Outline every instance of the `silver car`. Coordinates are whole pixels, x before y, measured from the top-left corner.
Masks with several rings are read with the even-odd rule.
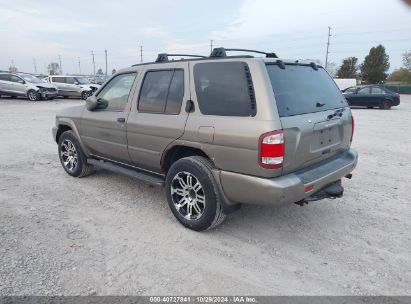
[[[42,99],[54,99],[57,95],[57,88],[55,85],[42,81],[36,77],[30,74],[19,73],[17,74],[10,73],[4,72],[6,73],[0,73],[0,95],[10,96],[11,98],[22,97],[26,97],[32,101],[36,101]]]
[[[52,75],[48,77],[48,82],[52,83],[57,86],[58,90],[58,95],[66,98],[71,97],[75,97],[85,99],[94,94],[101,86],[97,84],[91,84],[89,80],[84,77],[80,76],[56,75]]]

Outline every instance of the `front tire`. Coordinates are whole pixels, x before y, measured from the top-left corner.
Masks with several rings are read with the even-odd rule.
[[[223,222],[226,216],[223,212],[222,207],[222,199],[218,185],[213,175],[212,170],[213,166],[209,160],[203,157],[197,156],[182,158],[173,164],[167,174],[166,179],[166,193],[169,206],[174,215],[181,224],[190,229],[197,231],[201,231],[214,228]]]
[[[60,137],[58,143],[58,150],[60,161],[65,171],[70,175],[74,177],[83,177],[88,175],[93,172],[93,167],[87,163],[87,159],[81,148],[80,144],[72,131],[65,131]]]
[[[34,90],[30,90],[27,92],[27,96],[30,101],[38,101],[40,98],[39,94]]]
[[[83,91],[81,94],[81,98],[84,100],[86,100],[90,95],[90,93],[86,91]]]

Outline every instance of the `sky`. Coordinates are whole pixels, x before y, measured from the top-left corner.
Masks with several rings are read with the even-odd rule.
[[[93,74],[92,53],[94,53],[96,70],[100,68],[105,72],[105,49],[108,55],[108,73],[140,62],[140,46],[143,47],[143,62],[154,61],[159,52],[209,55],[211,39],[214,46],[254,49],[274,52],[282,58],[293,59],[316,59],[325,62],[328,27],[331,26],[329,61],[339,66],[344,58],[355,55],[361,63],[371,47],[383,43],[390,58],[390,71],[402,67],[402,53],[411,49],[411,7],[407,6],[400,0],[304,0],[157,0],[141,1],[137,0],[97,1],[0,0],[0,70],[7,70],[13,64],[21,71],[33,73],[45,73],[47,64],[61,60],[63,72],[73,74]]]

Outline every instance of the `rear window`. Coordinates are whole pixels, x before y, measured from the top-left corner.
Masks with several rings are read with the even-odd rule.
[[[345,99],[340,91],[334,82],[324,69],[319,67],[317,71],[310,66],[286,64],[284,69],[281,69],[279,65],[275,64],[267,64],[267,69],[277,103],[278,112],[280,117],[290,116],[316,112],[338,108],[347,106]]]
[[[201,113],[205,115],[234,116],[255,116],[256,109],[253,84],[247,63],[241,62],[213,62],[211,63],[199,63],[194,66],[194,76],[196,93]]]

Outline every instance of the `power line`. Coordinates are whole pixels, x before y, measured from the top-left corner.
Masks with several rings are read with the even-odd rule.
[[[107,50],[105,50],[105,74],[107,77]]]
[[[78,57],[78,62],[79,70],[79,74],[82,75],[81,68],[80,57]]]
[[[325,69],[327,69],[328,61],[329,50],[330,40],[331,32],[331,28],[332,27],[328,26],[328,32],[327,47],[326,54],[325,65]]]
[[[58,55],[60,67],[60,74],[63,74],[62,66],[61,59],[61,55]]]
[[[92,58],[93,68],[93,76],[95,76],[95,62],[94,55],[95,55],[93,51],[91,51]]]

